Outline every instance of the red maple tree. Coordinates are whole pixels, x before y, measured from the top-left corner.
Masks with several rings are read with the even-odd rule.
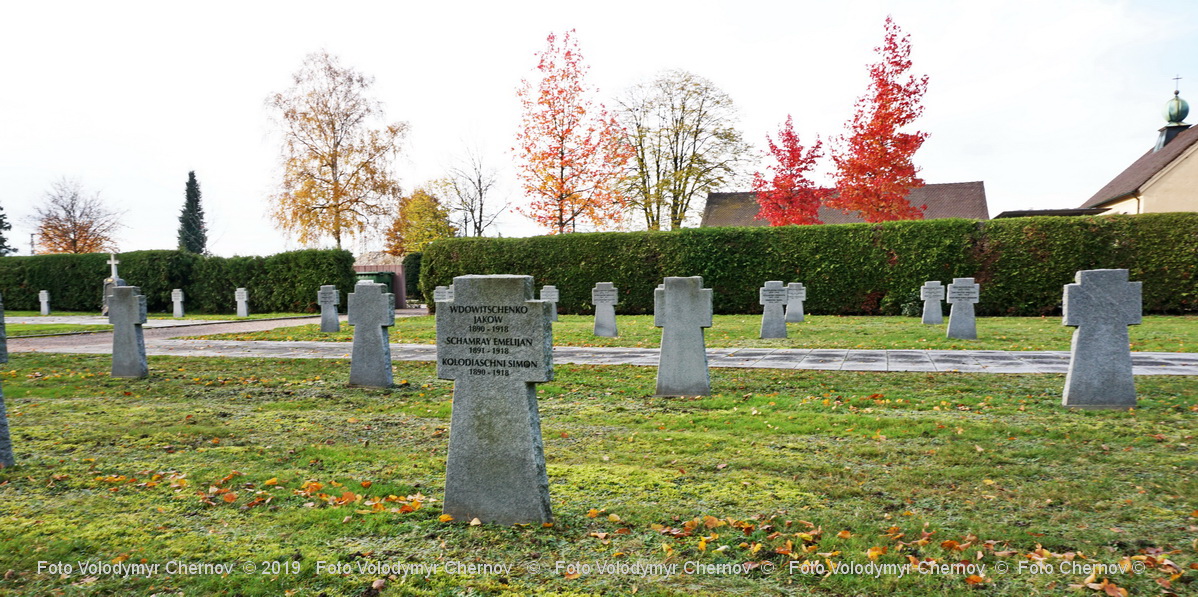
[[[518,92],[523,108],[522,126],[517,134],[516,155],[524,189],[532,199],[528,208],[518,210],[551,230],[551,234],[574,231],[580,219],[599,227],[618,222],[627,206],[626,198],[618,191],[618,183],[632,152],[622,142],[621,130],[614,117],[591,99],[595,92],[584,81],[587,70],[571,30],[563,36],[559,45],[555,34],[548,35],[548,48],[539,55],[537,83],[525,80]]]
[[[865,95],[858,99],[854,116],[849,125],[849,136],[841,139],[843,147],[832,156],[837,169],[836,180],[838,194],[824,202],[829,206],[848,212],[855,211],[867,222],[913,219],[922,219],[925,206],[912,206],[906,198],[911,189],[925,185],[911,159],[929,135],[923,131],[901,132],[922,114],[921,100],[927,88],[928,77],[909,74],[911,66],[909,36],[904,34],[891,17],[886,17],[884,43],[875,49],[881,59],[869,67],[871,83]]]
[[[771,226],[821,224],[817,209],[831,190],[817,187],[806,175],[813,169],[817,160],[822,157],[821,142],[818,138],[810,148],[805,148],[793,128],[792,118],[789,114],[777,135],[777,143],[767,135],[767,142],[770,153],[777,162],[777,166],[773,168],[773,177],[768,179],[761,173],[754,173],[753,189],[756,193],[760,209],[756,219],[767,219]]]

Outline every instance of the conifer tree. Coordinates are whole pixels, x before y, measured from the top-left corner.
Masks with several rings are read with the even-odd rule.
[[[195,176],[195,172],[191,171],[188,175],[185,194],[185,204],[179,219],[178,244],[179,250],[200,254],[205,253],[207,234],[203,211],[201,204],[201,194],[198,182]]]

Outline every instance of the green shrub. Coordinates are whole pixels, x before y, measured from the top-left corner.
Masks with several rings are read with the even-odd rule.
[[[409,301],[414,301],[422,303],[426,302],[421,294],[419,284],[422,256],[422,252],[414,252],[404,256],[402,262],[402,266],[405,282],[405,292]]]

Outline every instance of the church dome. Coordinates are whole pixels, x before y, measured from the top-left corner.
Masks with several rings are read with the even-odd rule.
[[[1167,102],[1163,112],[1165,118],[1170,125],[1181,124],[1183,120],[1187,117],[1189,111],[1189,107],[1187,102],[1179,97],[1179,92],[1175,90],[1175,97],[1171,99]]]

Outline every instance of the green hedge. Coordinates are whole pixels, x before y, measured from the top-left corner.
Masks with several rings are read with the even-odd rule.
[[[1063,287],[1080,269],[1127,268],[1132,279],[1144,282],[1144,311],[1181,314],[1198,310],[1198,213],[1172,213],[1120,216],[1014,218],[988,221],[953,219],[841,225],[689,229],[669,232],[595,233],[523,238],[455,238],[436,241],[424,251],[419,285],[425,296],[457,275],[504,273],[534,275],[536,285],[553,284],[561,291],[560,309],[567,313],[593,313],[589,292],[596,282],[611,281],[620,291],[619,313],[652,313],[654,288],[667,276],[702,276],[706,287],[713,288],[716,313],[761,313],[757,290],[765,281],[802,282],[808,287],[807,312],[823,314],[900,314],[903,303],[923,282],[973,276],[983,286],[977,312],[987,315],[1038,315],[1059,313]]]
[[[413,252],[404,256],[402,262],[402,268],[404,275],[405,289],[405,293],[407,300],[422,303],[426,302],[420,292],[419,281],[422,256],[422,252]]]
[[[352,268],[353,256],[346,250],[305,250],[282,253],[266,257],[206,257],[183,251],[157,250],[122,253],[118,256],[120,276],[129,284],[139,286],[146,297],[149,313],[171,312],[170,292],[178,287],[184,290],[186,311],[190,313],[221,314],[235,312],[234,290],[244,286],[249,291],[251,312],[317,312],[316,293],[319,285],[334,284],[345,294],[351,291],[355,280]],[[43,289],[50,291],[52,311],[100,311],[104,281],[110,273],[106,254],[48,255],[0,258],[0,293],[8,310],[35,310],[39,309],[38,292]]]

